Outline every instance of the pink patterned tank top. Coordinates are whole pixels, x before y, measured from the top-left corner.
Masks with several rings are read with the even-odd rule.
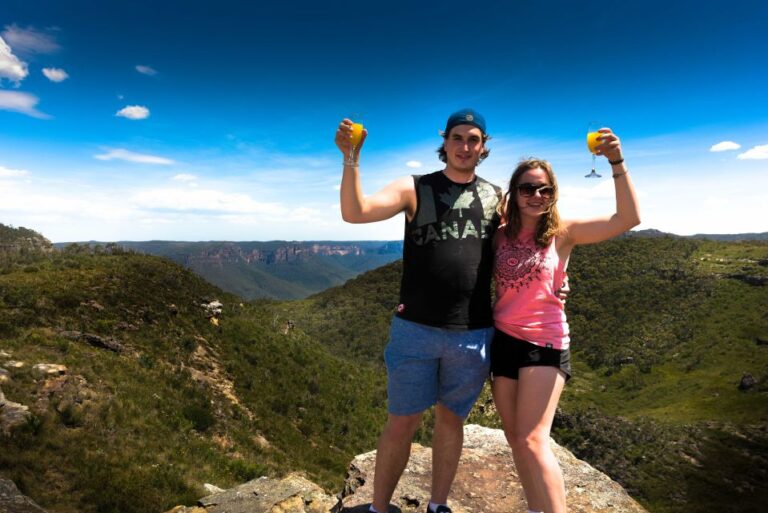
[[[554,237],[546,249],[537,246],[534,240],[534,232],[529,230],[521,230],[516,240],[509,240],[500,227],[496,235],[499,239],[496,247],[494,265],[494,273],[496,292],[496,302],[494,308],[494,323],[496,328],[511,336],[545,347],[563,350],[569,348],[570,338],[563,303],[556,295],[557,291],[562,285],[566,274],[567,260],[561,261],[558,255]]]

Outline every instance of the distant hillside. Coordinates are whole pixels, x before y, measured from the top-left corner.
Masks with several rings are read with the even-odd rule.
[[[682,236],[653,229],[646,229],[642,230],[635,230],[623,235],[623,237],[631,236],[648,237],[681,237],[694,239],[720,241],[729,241],[733,242],[744,241],[763,241],[768,240],[768,232],[754,233],[724,234],[698,234]]]
[[[62,512],[161,512],[205,495],[204,482],[229,487],[262,475],[278,475],[299,470],[329,489],[340,489],[346,466],[354,455],[372,449],[386,415],[384,382],[379,373],[336,356],[298,329],[292,330],[272,312],[272,302],[245,304],[170,261],[153,256],[129,254],[117,246],[95,250],[76,244],[61,252],[0,264],[0,398],[16,405],[17,413],[11,416],[0,405],[0,475],[13,480],[23,492],[48,510]],[[224,303],[219,314],[213,299]]]
[[[709,240],[728,241],[742,241],[759,240],[764,241],[768,240],[768,232],[763,232],[761,233],[753,233],[731,234],[698,234],[690,236],[692,238]]]
[[[401,258],[402,254],[402,242],[372,241],[346,242],[320,241],[222,242],[184,242],[162,241],[132,242],[123,241],[116,243],[122,247],[143,253],[166,257],[192,270],[212,283],[227,291],[249,299],[263,298],[284,299],[302,298],[333,286],[339,285],[361,273]],[[67,244],[56,244],[62,248]]]

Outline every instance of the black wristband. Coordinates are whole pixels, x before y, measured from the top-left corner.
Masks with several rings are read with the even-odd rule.
[[[624,162],[624,158],[620,158],[619,160],[613,161],[609,160],[609,164],[614,165],[618,165],[623,163]]]

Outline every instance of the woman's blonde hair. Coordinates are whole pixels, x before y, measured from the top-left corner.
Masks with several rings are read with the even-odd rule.
[[[549,162],[541,159],[528,158],[519,162],[511,177],[507,191],[499,205],[502,223],[507,224],[504,228],[506,235],[510,238],[514,238],[519,234],[521,227],[520,214],[516,194],[520,179],[524,173],[532,169],[540,168],[547,174],[550,185],[554,188],[553,196],[549,201],[549,207],[547,211],[540,219],[535,232],[535,241],[541,247],[545,247],[551,243],[552,238],[561,231],[561,222],[556,203],[559,197],[559,190],[555,175]]]

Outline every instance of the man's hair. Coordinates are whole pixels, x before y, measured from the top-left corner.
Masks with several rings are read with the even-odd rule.
[[[545,247],[550,244],[552,237],[558,234],[561,228],[561,222],[556,203],[559,197],[559,191],[556,178],[550,163],[545,160],[530,158],[519,162],[511,177],[507,191],[499,204],[499,208],[503,224],[507,224],[504,228],[505,233],[510,239],[514,239],[518,234],[521,228],[520,212],[517,200],[517,186],[523,174],[532,169],[540,168],[545,172],[554,191],[553,195],[549,202],[549,207],[547,211],[539,220],[535,234],[536,243],[541,247]]]
[[[444,140],[440,147],[436,150],[438,154],[439,158],[443,163],[447,163],[447,152],[445,151],[444,144],[445,140],[450,136],[450,132],[443,132],[442,136]],[[490,149],[486,148],[480,155],[478,161],[478,166],[490,153]],[[484,146],[487,141],[491,138],[488,134],[482,133],[482,141]]]

